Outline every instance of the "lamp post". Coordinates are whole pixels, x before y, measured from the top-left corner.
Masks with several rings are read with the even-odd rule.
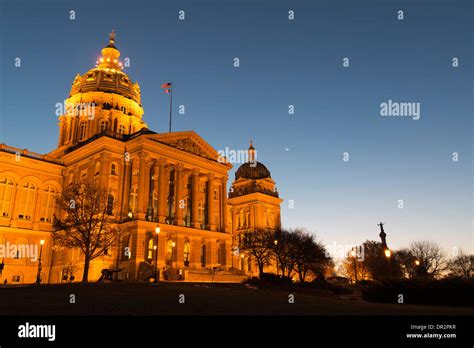
[[[278,277],[278,257],[275,253],[276,263],[276,274]],[[275,247],[279,246],[278,245],[278,240],[276,239],[275,238],[274,243]]]
[[[41,270],[42,266],[41,262],[42,252],[42,248],[44,244],[45,241],[42,238],[40,241],[40,253],[38,261],[38,267],[36,279],[36,284],[40,284],[41,282]]]
[[[157,269],[158,261],[158,248],[157,250],[158,242],[158,236],[160,232],[160,228],[158,224],[156,228],[155,227],[156,238],[156,242],[154,246],[155,254],[155,268],[154,283],[157,283],[158,281],[158,276],[157,278],[158,273]]]
[[[415,275],[417,278],[419,274],[419,270],[420,262],[417,258],[414,263],[415,263]]]
[[[173,267],[174,263],[174,260],[176,255],[175,254],[175,249],[176,243],[173,241],[171,245],[172,245],[172,261],[171,265],[172,263],[172,268],[175,268]]]
[[[389,276],[391,279],[392,275],[391,264],[390,260],[391,256],[391,252],[390,249],[386,248],[384,252],[387,259],[389,270]]]

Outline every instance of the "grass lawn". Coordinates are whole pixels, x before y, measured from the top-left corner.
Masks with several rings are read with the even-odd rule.
[[[289,293],[278,289],[252,289],[240,284],[215,284],[171,283],[163,282],[156,285],[143,283],[79,284],[49,285],[14,287],[0,287],[0,315],[474,315],[474,308],[461,307],[427,306],[396,304],[382,304],[366,302],[359,299],[335,295],[320,291],[306,292],[295,291],[295,304],[288,304]],[[75,294],[75,304],[70,303],[70,294]],[[180,294],[185,295],[185,303],[179,303]]]

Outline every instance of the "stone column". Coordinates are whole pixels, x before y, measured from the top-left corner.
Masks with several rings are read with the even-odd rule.
[[[181,164],[177,164],[175,168],[176,175],[175,190],[175,215],[178,227],[179,226],[184,226],[183,214],[184,210],[184,206],[182,201],[183,199],[183,167]]]
[[[110,164],[111,158],[110,154],[104,152],[100,154],[101,171],[100,176],[100,185],[103,189],[107,190],[108,188],[108,181],[110,170]]]
[[[159,188],[158,211],[158,221],[161,223],[165,223],[166,217],[167,196],[166,194],[167,190],[166,187],[168,183],[167,172],[165,166],[167,161],[161,158],[158,162],[159,170]]]
[[[72,130],[71,132],[70,143],[73,144],[75,143],[76,131],[76,117],[74,116],[70,116],[70,120],[71,130]]]
[[[12,202],[13,206],[11,219],[14,223],[16,227],[16,221],[18,220],[18,216],[20,204],[21,194],[21,188],[19,184],[15,183],[14,184],[12,196]],[[14,228],[13,224],[12,225]]]
[[[208,225],[208,229],[212,231],[215,231],[216,227],[214,217],[214,186],[213,184],[214,176],[213,172],[208,174],[207,189],[207,199]]]
[[[200,228],[200,225],[198,217],[198,213],[199,193],[199,170],[193,168],[192,173],[192,211],[191,222],[192,220],[191,226],[194,228]]]
[[[123,185],[122,190],[122,210],[123,214],[122,219],[126,219],[130,210],[129,204],[130,196],[130,178],[132,169],[130,161],[125,161],[122,165],[123,171],[122,169],[123,177],[121,183]]]
[[[40,192],[41,194],[39,187],[36,187],[35,192],[35,196],[36,200],[34,209],[32,217],[32,220],[35,224],[34,228],[38,228],[37,223],[40,221],[40,216],[41,210],[40,212],[41,206],[41,200],[42,198]]]
[[[151,195],[151,170],[153,163],[149,162],[147,162],[145,168],[145,181],[143,199],[144,200],[143,205],[144,203],[145,218],[150,221],[152,221],[152,216],[151,212],[152,212],[150,203],[152,203],[151,199],[150,201]]]
[[[63,137],[65,129],[64,129],[65,127],[64,116],[61,116],[59,126],[59,134],[58,147],[62,145],[63,145]]]
[[[201,258],[202,238],[200,237],[194,236],[190,238],[190,267],[193,268],[200,268],[201,266]]]
[[[217,262],[217,247],[216,238],[207,238],[205,244],[206,242],[206,267],[209,268],[216,266]]]
[[[232,249],[232,243],[231,239],[227,239],[229,240],[225,240],[224,246],[225,244],[225,251],[224,257],[225,263],[225,267],[228,269],[232,267],[232,256],[233,258]]]
[[[146,162],[148,155],[142,151],[139,155],[139,170],[138,193],[138,219],[144,219],[146,212],[146,198],[147,198],[145,185],[146,183]]]
[[[176,243],[175,249],[176,255],[176,267],[179,268],[185,267],[184,266],[184,235],[180,234],[178,234],[175,241]]]
[[[155,221],[158,221],[158,212],[154,206],[153,197],[153,193],[155,194],[158,200],[158,207],[159,205],[159,191],[160,193],[159,186],[159,167],[158,162],[155,161],[154,165],[153,178],[153,192],[151,195],[151,202],[153,210],[153,217]]]
[[[158,236],[158,247],[157,245],[158,253],[158,267],[160,268],[160,272],[163,266],[165,266],[166,250],[167,236],[166,232],[161,231],[159,235]]]
[[[221,218],[222,224],[221,231],[229,233],[228,225],[227,206],[227,177],[223,177],[221,180],[221,200],[220,204],[221,208]]]

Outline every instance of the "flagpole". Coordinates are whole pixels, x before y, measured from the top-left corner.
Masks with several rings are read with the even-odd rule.
[[[170,88],[170,107],[169,124],[169,132],[171,132],[172,120],[172,98],[173,92],[172,94],[173,89],[173,85],[171,85]]]

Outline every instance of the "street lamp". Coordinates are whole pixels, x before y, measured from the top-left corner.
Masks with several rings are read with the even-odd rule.
[[[391,250],[387,248],[384,252],[387,259],[389,270],[389,274],[390,278],[392,277],[392,273],[390,260],[391,254]]]
[[[42,248],[45,242],[42,238],[40,241],[40,253],[38,261],[38,267],[36,280],[36,284],[40,284],[41,282],[41,269],[42,267],[41,262],[42,252]]]
[[[415,260],[415,265],[418,266],[420,265],[420,261],[419,260]]]
[[[156,242],[153,248],[155,251],[155,268],[154,283],[157,283],[158,281],[158,276],[157,278],[158,272],[157,273],[158,256],[158,251],[157,247],[158,243],[158,236],[160,232],[160,228],[158,224],[155,229],[156,237]]]
[[[275,255],[276,263],[276,274],[278,277],[278,257],[279,256]],[[276,246],[278,245],[278,241],[276,238],[274,241],[274,245]]]
[[[172,254],[172,259],[171,264],[173,269],[173,267],[175,256],[175,248],[176,244],[173,240],[171,245],[172,247],[172,251],[171,256]]]

